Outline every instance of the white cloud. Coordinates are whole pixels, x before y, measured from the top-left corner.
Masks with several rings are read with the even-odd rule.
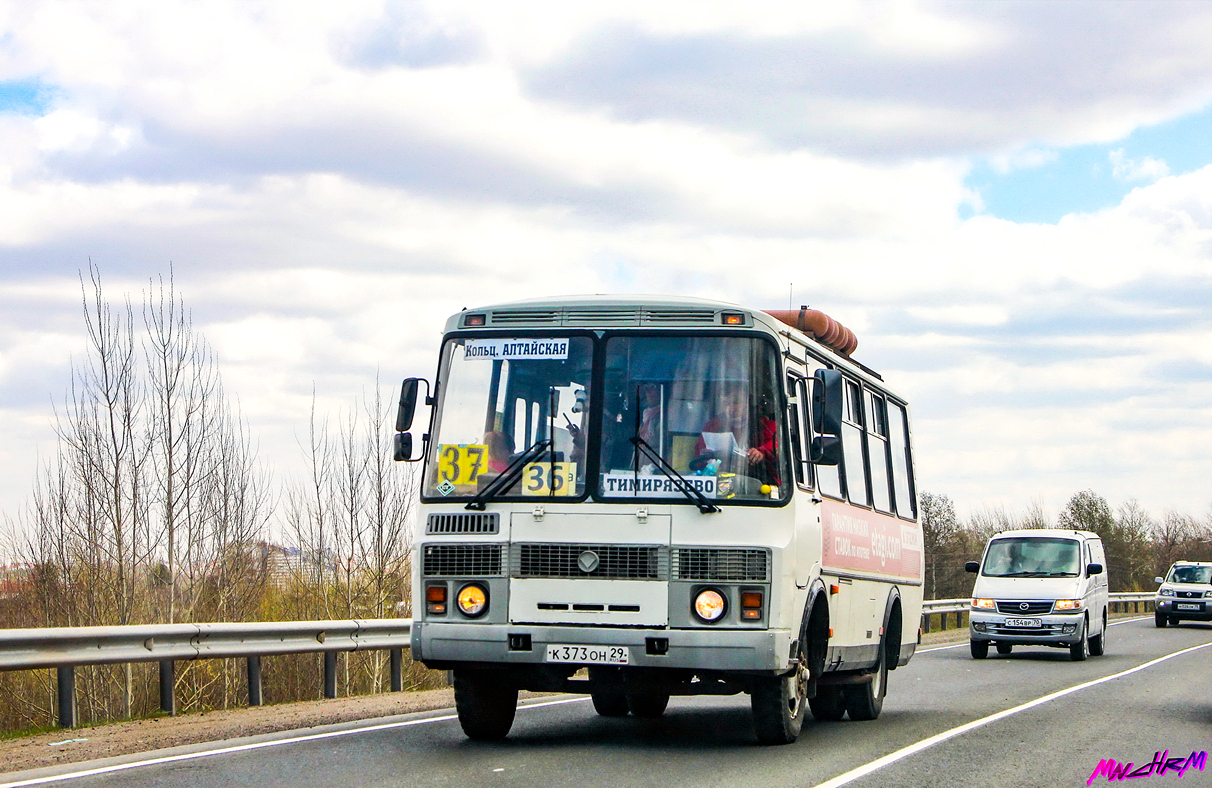
[[[1112,165],[1112,173],[1116,179],[1124,181],[1155,181],[1170,174],[1170,168],[1165,162],[1147,155],[1139,159],[1129,159],[1124,154],[1124,150],[1120,148],[1109,151],[1109,159]]]

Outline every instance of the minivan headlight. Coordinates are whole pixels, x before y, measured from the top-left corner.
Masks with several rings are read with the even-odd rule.
[[[1060,600],[1056,600],[1053,609],[1057,611],[1068,610],[1079,610],[1082,606],[1082,600],[1076,599],[1062,599]]]
[[[994,599],[974,598],[972,600],[972,608],[985,609],[991,610],[995,609]]]
[[[1159,590],[1159,595],[1164,596],[1175,596],[1175,591],[1171,588],[1166,588],[1164,587]]]

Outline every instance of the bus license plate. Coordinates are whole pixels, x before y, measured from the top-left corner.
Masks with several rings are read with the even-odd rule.
[[[1200,611],[1200,605],[1196,604],[1192,604],[1176,603],[1174,608],[1178,610],[1191,611]]]
[[[596,646],[549,644],[546,648],[546,661],[563,663],[594,664],[625,665],[629,664],[629,648],[617,646]]]
[[[1009,618],[1005,620],[1005,626],[1019,628],[1037,628],[1041,627],[1042,623],[1039,619],[1023,618]]]

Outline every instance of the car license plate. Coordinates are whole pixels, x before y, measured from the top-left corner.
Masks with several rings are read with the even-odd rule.
[[[1005,620],[1004,625],[1008,627],[1021,628],[1039,628],[1043,625],[1039,619],[1029,618],[1009,618]]]
[[[1176,603],[1174,608],[1178,610],[1191,611],[1200,611],[1200,605],[1196,604],[1192,604]]]
[[[562,663],[628,665],[630,652],[629,647],[613,646],[597,646],[548,644],[546,648],[546,661]]]

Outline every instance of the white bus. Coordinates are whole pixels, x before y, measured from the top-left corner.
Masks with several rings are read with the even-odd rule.
[[[890,671],[908,662],[917,644],[923,562],[907,404],[884,386],[880,375],[848,357],[857,343],[851,332],[814,310],[763,312],[723,303],[676,297],[574,297],[510,303],[461,311],[446,322],[435,383],[405,380],[397,419],[396,460],[424,461],[420,516],[414,543],[412,655],[431,668],[451,671],[460,723],[471,739],[502,739],[512,726],[519,690],[587,693],[601,716],[659,717],[672,695],[750,695],[757,740],[767,744],[794,742],[809,708],[816,719],[874,719],[880,712]],[[420,441],[411,433],[418,396],[431,410]]]

